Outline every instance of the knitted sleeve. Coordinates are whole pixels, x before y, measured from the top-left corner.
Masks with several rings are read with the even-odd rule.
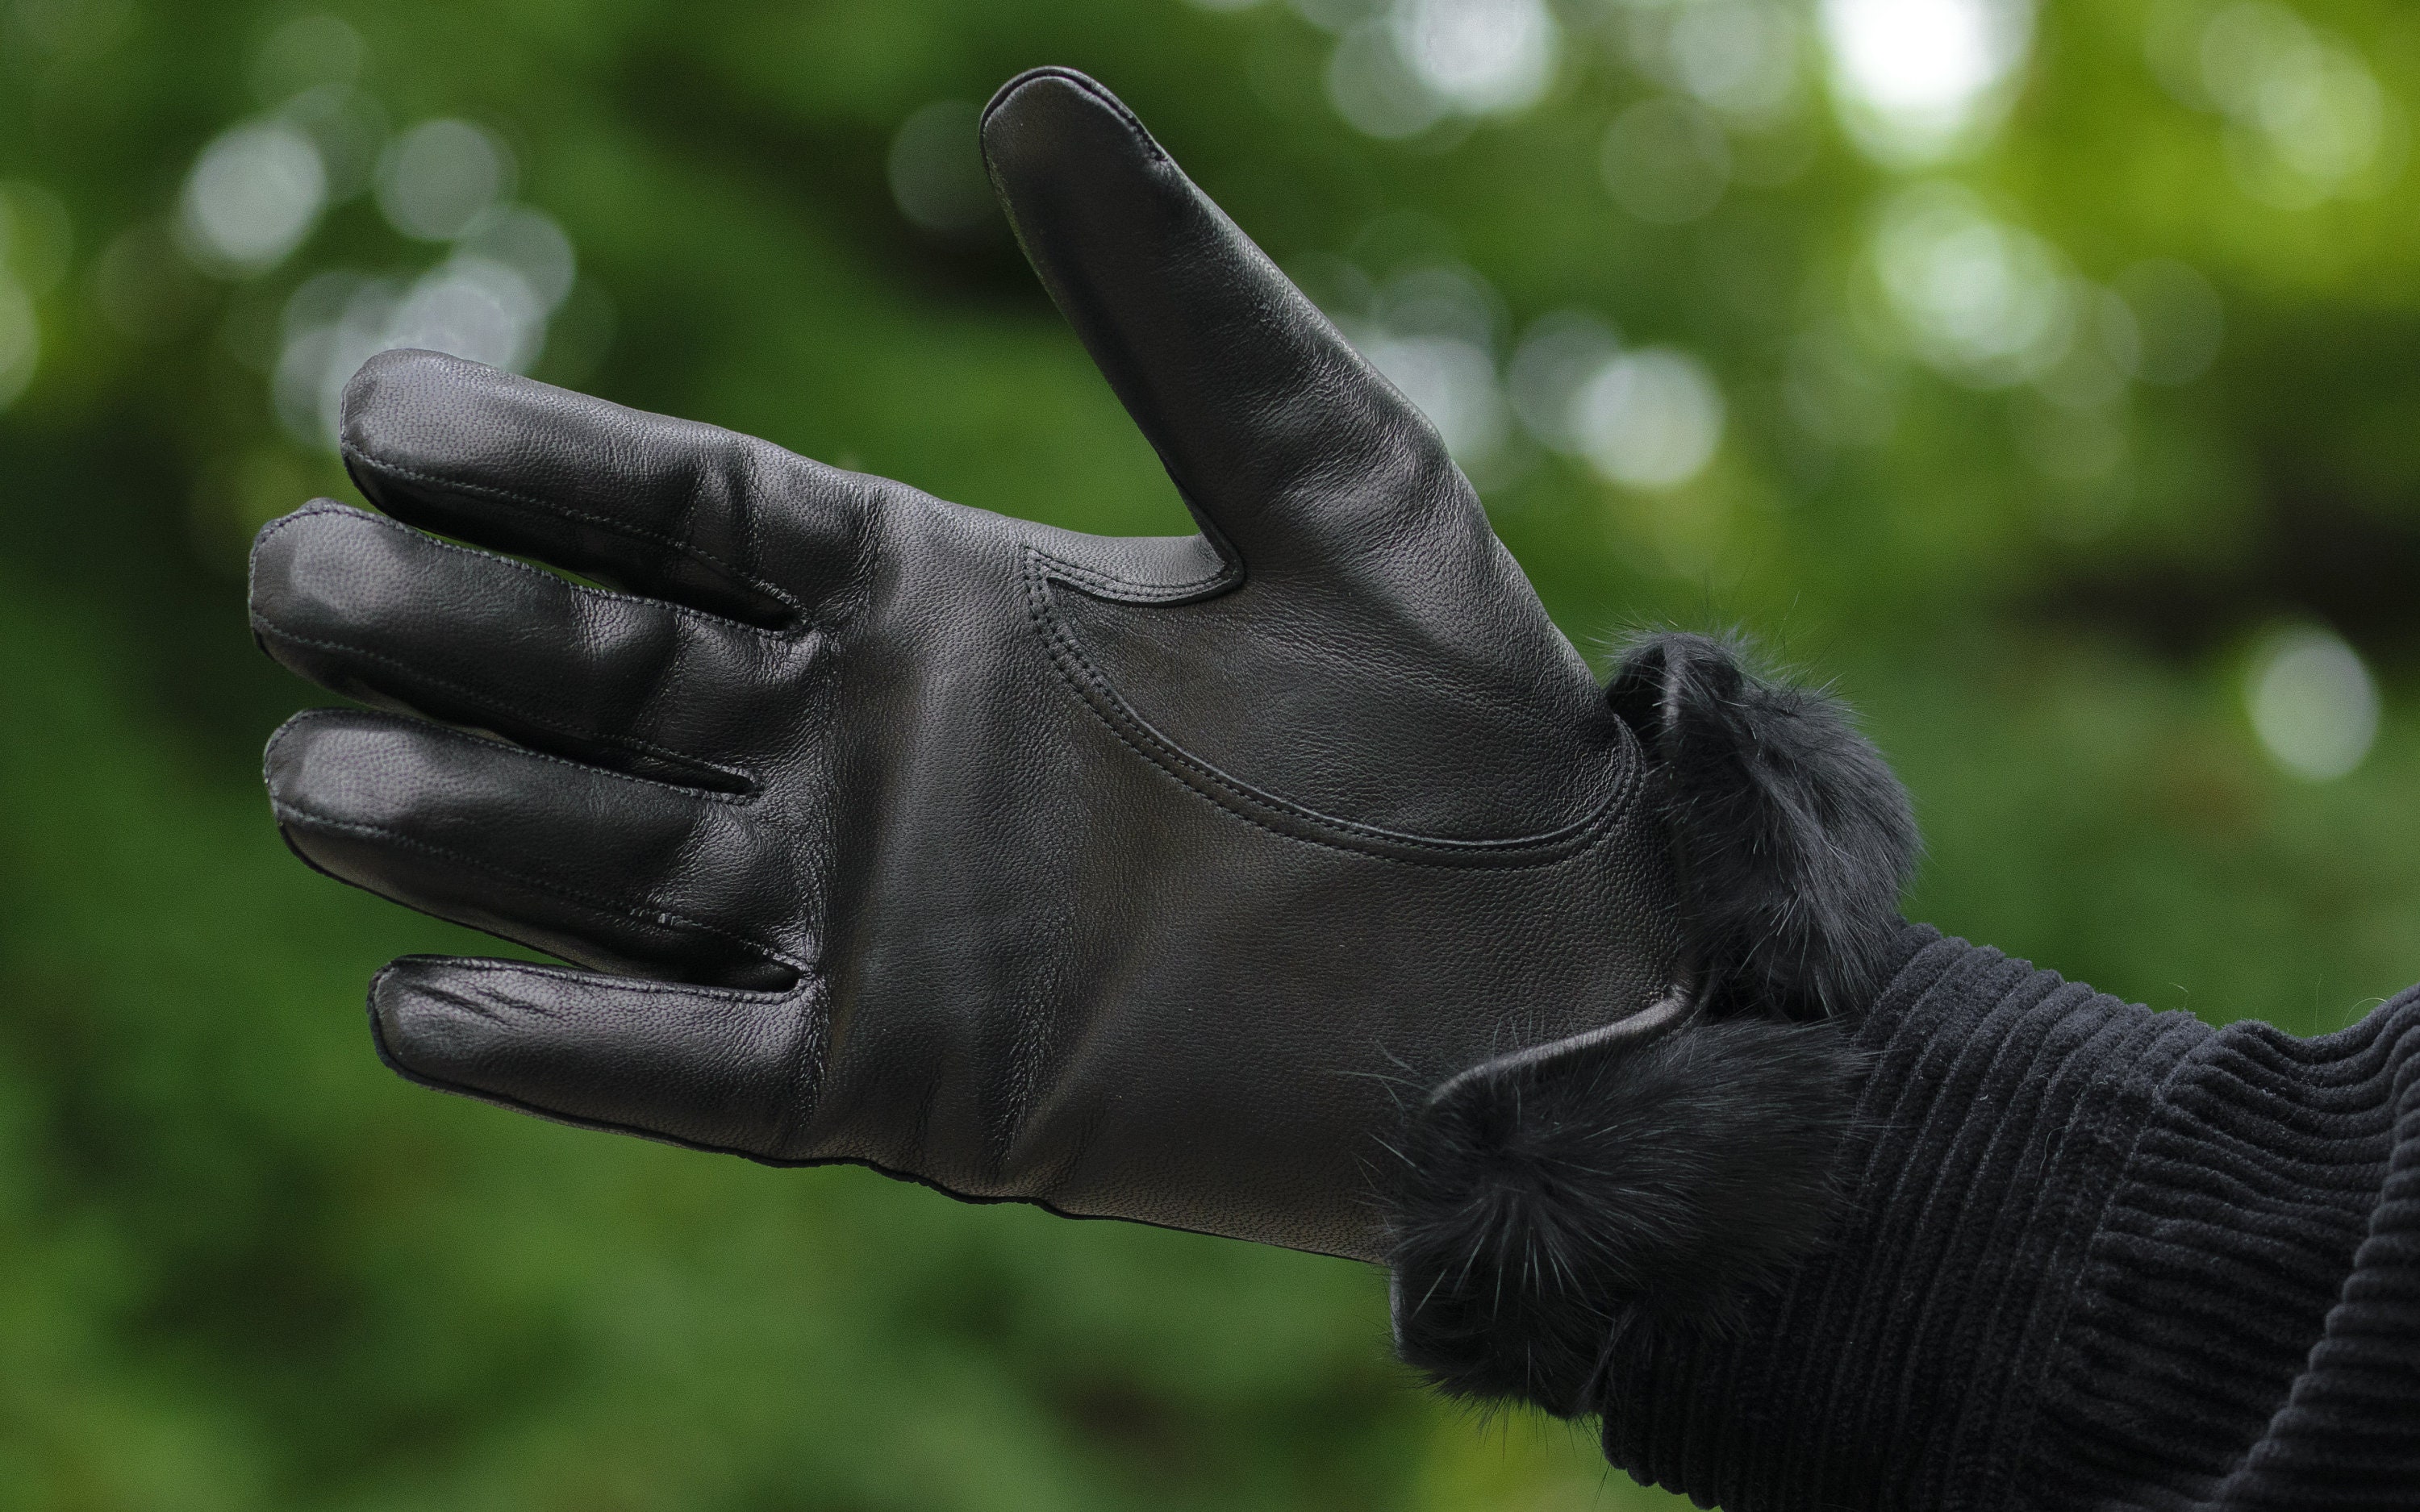
[[[2149,1012],[1996,953],[1910,926],[1887,988],[1854,1024],[1866,1060],[1858,1114],[1838,1163],[1847,1210],[1829,1242],[1723,1330],[1633,1313],[1615,1317],[1576,1409],[1602,1415],[1607,1457],[1636,1477],[1738,1512],[1817,1508],[2407,1509],[2420,1507],[2420,988],[2403,995],[2343,1033],[2304,1041],[2254,1022],[2214,1030],[2183,1014]]]
[[[2420,988],[2341,1033],[2306,1041],[2255,1022],[2213,1029],[2182,1013],[2158,1014],[1898,918],[1895,901],[1916,847],[1903,794],[1836,700],[1759,672],[1737,641],[1665,632],[1635,644],[1606,690],[1649,753],[1671,835],[1687,972],[1663,1003],[1596,1031],[1471,1068],[1410,1109],[1390,1214],[1398,1350],[1447,1392],[1602,1417],[1607,1457],[1636,1477],[1735,1511],[2420,1509]]]

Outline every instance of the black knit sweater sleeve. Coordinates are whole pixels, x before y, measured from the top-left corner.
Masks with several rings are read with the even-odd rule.
[[[1866,1057],[1857,1121],[1838,1164],[1848,1209],[1828,1243],[1720,1331],[1614,1311],[1586,1392],[1553,1406],[1602,1415],[1607,1457],[1636,1477],[1738,1512],[1770,1509],[2420,1508],[2420,989],[2401,995],[2341,1034],[2304,1041],[2254,1022],[2212,1029],[2183,1014],[2150,1012],[1995,953],[1912,926],[1899,938],[1889,986],[1852,1024]]]
[[[1904,795],[1836,700],[1757,671],[1740,642],[1665,631],[1632,647],[1606,693],[1651,754],[1671,842],[1689,973],[1663,1004],[1595,1032],[1471,1068],[1410,1110],[1391,1221],[1398,1350],[1447,1392],[1601,1417],[1609,1459],[1637,1477],[1734,1512],[2048,1512],[2420,1509],[2420,988],[2336,1035],[2301,1041],[2257,1022],[2212,1028],[2182,1013],[2156,1013],[1898,918],[1896,901],[1916,849]]]

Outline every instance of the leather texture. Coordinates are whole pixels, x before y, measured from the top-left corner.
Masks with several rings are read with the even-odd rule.
[[[272,656],[372,709],[303,713],[271,740],[265,766],[277,823],[310,865],[402,903],[554,953],[573,966],[407,957],[378,976],[369,1005],[381,1055],[410,1078],[552,1117],[781,1163],[859,1162],[976,1200],[1008,1199],[1375,1260],[1383,1256],[1386,1142],[1408,1102],[1476,1062],[1614,1022],[1658,999],[1678,975],[1671,867],[1640,748],[1543,609],[1431,429],[1096,83],[1046,69],[1003,87],[981,127],[991,173],[1029,258],[1174,477],[1202,533],[1153,540],[1093,538],[955,505],[713,427],[634,411],[429,352],[383,353],[351,382],[341,434],[351,474],[387,518],[321,501],[266,527],[254,554],[253,625]],[[425,532],[540,561],[613,586],[598,589]]]

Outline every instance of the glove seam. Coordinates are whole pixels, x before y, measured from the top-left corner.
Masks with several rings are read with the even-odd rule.
[[[330,501],[307,505],[265,526],[254,544],[255,556],[274,536],[294,523],[308,517],[340,517],[412,539],[427,547],[508,568],[582,597],[656,608],[720,628],[736,629],[762,640],[791,643],[823,628],[819,622],[796,631],[778,630],[658,596],[630,593],[571,580],[503,553],[461,545],[387,517]]]
[[[645,909],[615,903],[557,883],[541,880],[455,849],[414,838],[386,825],[332,818],[284,801],[272,799],[272,810],[277,819],[305,826],[372,838],[581,905],[634,921],[686,927],[742,945],[807,977],[811,969],[806,963],[759,939],[663,907],[651,899],[645,901]]]
[[[1464,841],[1395,832],[1326,815],[1244,782],[1171,741],[1131,708],[1047,606],[1047,576],[1035,564],[1047,555],[1029,547],[1028,612],[1055,666],[1093,716],[1123,744],[1178,784],[1216,809],[1280,838],[1407,865],[1460,865],[1511,869],[1565,864],[1596,848],[1625,819],[1640,788],[1638,764],[1612,755],[1618,773],[1607,795],[1593,811],[1558,829],[1510,839]],[[1257,808],[1316,831],[1300,834],[1255,812]],[[1101,706],[1106,702],[1135,728],[1131,733]]]
[[[644,1125],[572,1114],[513,1096],[423,1073],[398,1059],[387,1043],[373,1003],[378,985],[406,959],[431,959],[407,957],[388,964],[373,977],[370,987],[373,1001],[369,1013],[374,1050],[382,1064],[409,1083],[535,1117],[563,1126],[628,1134],[659,1144],[707,1153],[732,1155],[769,1168],[799,1169],[847,1166],[868,1170],[972,1206],[1019,1205],[1035,1208],[1059,1218],[1080,1221],[1114,1221],[1172,1232],[1201,1234],[1211,1231],[1157,1221],[1072,1210],[1049,1198],[1008,1194],[979,1194],[949,1186],[930,1177],[864,1155],[781,1156],[741,1147],[690,1138]],[[615,978],[616,986],[642,986],[666,992],[709,992],[631,979]],[[458,965],[474,965],[492,970],[511,969],[511,963],[455,962]]]
[[[1048,78],[1071,85],[1111,113],[1132,133],[1148,157],[1158,163],[1171,161],[1131,110],[1094,81],[1072,69],[1057,66],[1044,66],[1027,70],[1001,86],[986,106],[978,123],[979,131],[988,127],[991,116],[1026,85]]]
[[[550,502],[503,486],[447,478],[376,458],[348,441],[339,445],[344,455],[358,465],[375,472],[509,504],[528,511],[582,523],[625,538],[660,546],[710,565],[742,586],[756,590],[783,606],[793,618],[785,627],[749,625],[760,634],[785,640],[800,640],[815,627],[813,616],[796,597],[754,574],[729,563],[711,551],[665,532],[651,531],[608,516]],[[750,538],[753,541],[754,510],[748,509]],[[735,616],[730,623],[748,625]]]
[[[445,738],[569,768],[582,773],[732,806],[751,805],[752,795],[720,794],[710,790],[691,788],[638,774],[576,761],[505,741],[487,738],[454,725],[431,720],[415,719],[411,722],[424,731]],[[263,756],[270,756],[286,732],[301,724],[318,722],[328,717],[352,715],[354,710],[323,707],[304,710],[289,718],[274,736]]]
[[[1169,604],[1212,596],[1210,590],[1225,589],[1241,583],[1244,573],[1222,558],[1219,568],[1195,579],[1172,584],[1147,584],[1100,572],[1056,555],[1037,547],[1028,546],[1032,557],[1049,564],[1077,587],[1118,602]]]
[[[249,617],[256,631],[285,643],[337,653],[384,666],[445,692],[457,694],[472,703],[568,738],[585,740],[603,747],[625,748],[675,763],[721,773],[748,783],[747,792],[736,793],[674,783],[588,763],[571,762],[550,753],[517,745],[501,748],[663,787],[712,801],[739,806],[751,802],[762,788],[753,773],[705,761],[632,737],[613,737],[579,731],[558,720],[516,710],[457,681],[415,668],[408,661],[350,642],[294,634],[256,612]]]
[[[372,990],[396,968],[411,961],[442,961],[450,971],[537,976],[578,984],[593,984],[601,980],[616,990],[688,997],[701,996],[759,1006],[784,1002],[808,991],[810,982],[820,979],[802,978],[800,984],[781,993],[681,983],[533,963],[443,956],[404,956],[391,962],[372,977]]]

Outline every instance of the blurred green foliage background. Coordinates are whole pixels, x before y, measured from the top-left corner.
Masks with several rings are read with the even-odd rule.
[[[2326,1032],[2420,975],[2420,244],[2406,164],[2420,81],[2420,14],[2393,0],[0,0],[0,1506],[53,1509],[1566,1508],[1664,1505],[1597,1462],[1581,1429],[1444,1410],[1388,1359],[1382,1277],[1347,1263],[946,1200],[857,1171],[783,1172],[551,1126],[405,1087],[374,1063],[357,1006],[368,973],[396,952],[494,948],[308,874],[281,851],[256,786],[261,740],[309,691],[256,655],[240,609],[249,535],[316,492],[353,498],[324,440],[328,385],[379,345],[443,344],[634,404],[721,423],[964,501],[1098,532],[1184,530],[1173,493],[976,194],[972,108],[1021,67],[1069,62],[1116,87],[1204,186],[1441,422],[1561,624],[1584,644],[1647,619],[1745,625],[1851,696],[1914,790],[1932,850],[1910,913],[2156,1006]]]

